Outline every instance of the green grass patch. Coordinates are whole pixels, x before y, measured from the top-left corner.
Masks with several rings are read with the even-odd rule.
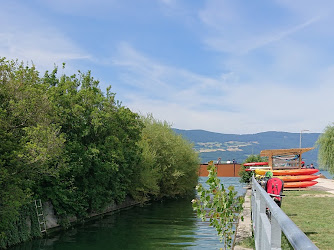
[[[253,235],[252,237],[248,237],[243,240],[237,244],[244,248],[249,249],[255,249],[255,241]],[[281,249],[284,250],[293,250],[293,248],[288,241],[284,234],[282,232],[282,236]]]
[[[284,194],[287,195],[283,198],[282,209],[289,217],[309,238],[319,249],[333,249],[334,243],[334,227],[332,223],[334,220],[334,195],[321,191],[306,190],[304,191],[285,191]],[[282,243],[285,241],[283,238]]]
[[[251,249],[255,249],[255,244],[254,237],[248,237],[244,239],[237,244],[241,246],[242,246],[242,247]]]

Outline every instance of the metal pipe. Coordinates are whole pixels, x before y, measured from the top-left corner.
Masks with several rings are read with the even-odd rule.
[[[304,130],[306,129],[302,130],[301,129],[300,136],[300,144],[299,148],[301,148],[302,144],[302,132],[306,131],[310,131],[308,130]]]

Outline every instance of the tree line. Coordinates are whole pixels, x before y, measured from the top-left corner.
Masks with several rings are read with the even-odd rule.
[[[93,78],[90,71],[84,73],[79,71],[74,75],[58,74],[58,67],[41,75],[34,66],[0,57],[0,246],[5,247],[13,242],[11,234],[8,230],[18,225],[23,208],[36,199],[52,202],[56,213],[63,225],[67,226],[69,215],[84,219],[89,213],[100,211],[112,202],[119,203],[129,196],[138,201],[150,199],[172,198],[192,192],[197,183],[197,173],[199,162],[198,154],[193,150],[193,145],[174,132],[168,123],[154,119],[151,115],[144,117],[135,113],[117,101],[109,86],[104,93],[99,87],[99,81]]]

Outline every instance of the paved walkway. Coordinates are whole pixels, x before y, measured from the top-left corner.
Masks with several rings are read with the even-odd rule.
[[[246,238],[252,236],[251,219],[251,189],[248,189],[245,196],[245,201],[243,205],[244,210],[243,211],[244,221],[239,220],[236,234],[234,250],[247,250],[250,248],[244,248],[238,245],[236,245]],[[314,190],[319,190],[328,192],[332,194],[334,194],[334,180],[330,179],[323,178],[319,178],[315,180],[319,182],[315,185],[309,188],[309,189]]]
[[[239,220],[237,228],[237,230],[235,238],[235,245],[233,249],[236,250],[245,250],[250,248],[245,248],[238,245],[237,244],[241,242],[243,240],[247,238],[252,236],[251,219],[251,189],[249,188],[246,192],[245,196],[245,200],[243,205],[243,209],[242,216],[244,217],[244,221]]]
[[[328,192],[334,194],[334,180],[330,179],[323,178],[319,178],[315,180],[319,182],[318,183],[310,188],[310,189],[315,190],[327,191]]]

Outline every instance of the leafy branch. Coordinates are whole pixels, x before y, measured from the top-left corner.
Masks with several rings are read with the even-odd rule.
[[[235,233],[233,226],[236,222],[241,211],[244,200],[243,196],[237,196],[237,192],[234,190],[234,186],[230,186],[226,190],[223,184],[221,184],[217,176],[216,168],[212,161],[208,164],[208,170],[209,174],[206,182],[209,186],[209,189],[204,188],[200,183],[196,188],[197,192],[197,198],[192,200],[193,208],[197,212],[197,216],[204,221],[209,220],[211,226],[215,228],[220,238],[220,241],[224,243],[224,249],[230,248],[232,244],[232,237]]]

